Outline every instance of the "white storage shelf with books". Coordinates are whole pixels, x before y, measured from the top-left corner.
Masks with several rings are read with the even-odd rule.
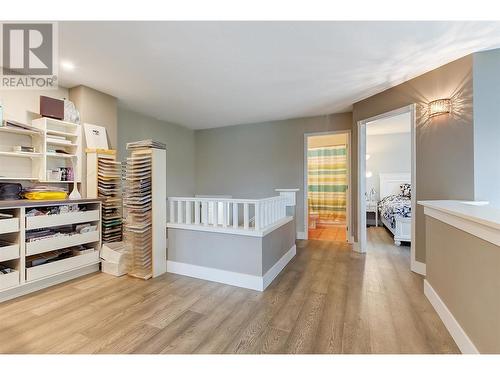
[[[69,183],[74,181],[81,182],[82,154],[82,136],[81,125],[48,118],[41,118],[32,121],[32,126],[40,130],[43,135],[42,143],[43,147],[41,167],[38,174],[38,181],[49,183]]]
[[[0,266],[9,269],[10,273],[0,273],[0,301],[12,298],[89,273],[98,271],[100,262],[99,255],[101,244],[101,199],[79,199],[77,200],[45,201],[0,201]]]

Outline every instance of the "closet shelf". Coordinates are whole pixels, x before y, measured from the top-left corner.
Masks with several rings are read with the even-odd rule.
[[[77,155],[68,154],[54,153],[48,152],[46,153],[47,157],[62,158],[75,158],[76,156]]]
[[[40,132],[32,130],[16,128],[4,126],[0,126],[0,132],[7,133],[23,135],[29,135],[31,136],[35,135],[40,136],[44,134],[40,131]]]
[[[60,183],[69,184],[74,182],[73,180],[69,181],[53,180],[40,180],[41,183]],[[81,181],[76,181],[79,182]]]
[[[52,135],[69,137],[73,137],[77,138],[79,135],[80,134],[66,132],[53,130],[46,130],[46,134],[48,135]]]
[[[34,153],[28,152],[12,152],[0,151],[0,156],[14,157],[33,158],[39,158],[43,156],[41,153],[37,153],[33,152]]]
[[[47,139],[47,142],[45,143],[52,145],[57,145],[63,147],[76,147],[79,145],[75,143],[67,143],[55,140],[53,140]]]
[[[28,282],[37,280],[52,276],[85,266],[96,264],[100,263],[99,258],[99,251],[96,250],[91,253],[73,256],[65,259],[55,261],[37,266],[26,268],[26,281]]]
[[[1,176],[0,179],[0,181],[34,181],[38,180],[38,178],[33,176],[23,176],[13,177]]]
[[[7,261],[17,259],[20,257],[20,248],[19,244],[11,244],[13,245],[9,245],[0,247],[0,261]]]
[[[48,215],[40,216],[30,216],[26,217],[26,230],[38,229],[46,227],[50,227],[73,224],[97,221],[101,220],[100,219],[100,210],[91,210],[89,211],[85,211],[73,212],[61,214]],[[72,202],[68,202],[69,204]]]
[[[5,274],[0,274],[0,290],[5,290],[19,285],[20,278],[19,275],[19,271],[17,270],[13,270],[15,271]]]
[[[97,230],[91,232],[78,234],[74,234],[69,236],[62,236],[38,240],[31,242],[26,242],[26,255],[29,256],[51,251],[65,248],[82,244],[85,244],[99,241],[99,233]]]

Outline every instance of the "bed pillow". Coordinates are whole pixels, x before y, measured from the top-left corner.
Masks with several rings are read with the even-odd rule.
[[[401,196],[410,198],[411,196],[411,184],[407,183],[404,183],[400,185],[400,193],[399,195]]]

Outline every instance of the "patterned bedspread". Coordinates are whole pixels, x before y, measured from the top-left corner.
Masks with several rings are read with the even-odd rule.
[[[378,208],[382,217],[386,219],[390,224],[393,229],[395,228],[395,216],[398,215],[404,217],[411,217],[411,198],[398,195],[389,195],[381,200],[378,204]]]

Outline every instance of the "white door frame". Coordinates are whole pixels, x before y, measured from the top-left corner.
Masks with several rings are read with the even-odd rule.
[[[316,136],[336,134],[346,134],[347,144],[347,174],[348,184],[346,198],[346,210],[347,240],[349,243],[353,243],[354,239],[352,234],[351,209],[352,192],[351,185],[351,130],[347,129],[348,130],[340,130],[320,132],[310,132],[304,134],[304,208],[304,233],[303,238],[308,240],[308,157],[307,153],[308,149],[308,138],[312,136]]]
[[[358,243],[355,249],[360,252],[366,252],[367,248],[366,225],[366,198],[365,200],[366,186],[366,124],[373,121],[406,113],[410,113],[411,123],[411,184],[412,188],[411,201],[412,220],[411,223],[411,270],[421,274],[425,274],[425,264],[416,261],[415,256],[415,238],[416,216],[416,121],[416,104],[410,104],[410,105],[359,121],[357,122],[358,132],[358,195],[357,199],[358,205]]]

